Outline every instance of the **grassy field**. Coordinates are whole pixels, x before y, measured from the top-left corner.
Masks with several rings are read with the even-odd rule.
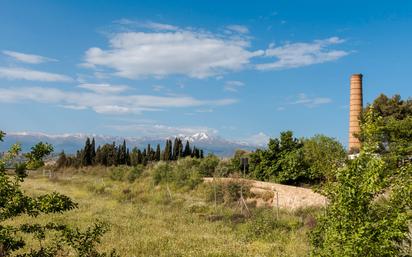
[[[205,200],[209,185],[198,185],[194,191],[170,186],[154,184],[150,170],[145,172],[133,182],[123,181],[114,175],[112,168],[93,168],[89,169],[67,170],[58,173],[51,178],[44,175],[41,171],[32,173],[22,185],[23,189],[30,195],[38,195],[55,191],[68,195],[79,204],[79,208],[63,214],[44,215],[35,219],[42,223],[57,221],[85,228],[97,220],[109,223],[111,228],[104,236],[99,249],[108,251],[114,247],[121,256],[308,256],[309,246],[307,235],[310,225],[310,218],[316,210],[302,210],[291,213],[282,210],[278,220],[273,209],[258,209],[251,207],[251,217],[245,217],[235,205],[214,204]],[[25,222],[33,222],[29,216],[21,216],[11,222],[15,224]],[[27,247],[32,248],[38,247],[38,242],[33,239]]]

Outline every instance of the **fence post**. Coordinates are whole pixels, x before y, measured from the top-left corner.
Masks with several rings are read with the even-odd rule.
[[[277,212],[277,218],[279,221],[279,194],[280,193],[276,192],[276,198]]]

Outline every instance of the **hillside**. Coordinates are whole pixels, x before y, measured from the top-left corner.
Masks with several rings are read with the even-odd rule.
[[[132,183],[119,179],[119,171],[123,168],[94,168],[75,170],[65,170],[49,177],[47,172],[33,172],[23,184],[23,188],[30,194],[35,195],[56,191],[72,197],[79,205],[78,209],[62,214],[40,216],[37,220],[43,223],[52,220],[78,225],[83,228],[97,220],[110,223],[110,230],[103,238],[101,250],[116,248],[120,256],[275,256],[306,256],[309,250],[307,236],[316,209],[299,209],[292,211],[281,208],[279,219],[272,208],[256,208],[250,205],[251,217],[241,213],[235,202],[232,204],[215,206],[204,197],[208,189],[207,184],[200,185],[194,191],[170,187],[170,192],[165,185],[154,185],[151,172],[146,172]],[[30,222],[31,218],[24,216],[14,220],[14,224]],[[28,247],[36,247],[38,243],[34,239]]]

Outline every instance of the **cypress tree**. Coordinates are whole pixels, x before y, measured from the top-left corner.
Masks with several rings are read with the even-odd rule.
[[[102,160],[101,148],[99,145],[96,150],[95,163],[95,164],[99,165],[103,165]]]
[[[118,152],[115,142],[113,142],[108,152],[108,162],[107,160],[108,166],[116,165],[115,166],[119,165],[118,164],[118,160],[117,156]]]
[[[81,163],[83,166],[87,166],[92,165],[92,156],[91,158],[92,152],[92,147],[90,142],[90,138],[87,138],[85,144],[85,146],[83,150]]]
[[[130,157],[130,165],[135,166],[138,164],[137,161],[137,149],[135,146],[131,151],[129,155]]]
[[[169,140],[166,140],[166,142],[163,153],[163,159],[164,161],[168,161],[169,159]]]
[[[57,167],[60,168],[68,166],[68,161],[66,156],[63,150],[59,155],[59,157],[57,161],[56,162]]]
[[[131,161],[129,149],[127,147],[126,153],[126,157],[125,164],[130,166],[131,165]]]
[[[173,148],[172,159],[173,160],[177,160],[179,155],[178,153],[179,149],[179,144],[177,136],[174,140]]]
[[[202,149],[200,151],[200,158],[203,159],[204,157],[204,153]]]
[[[137,151],[137,164],[142,164],[142,159],[143,159],[141,150],[139,148]]]
[[[172,153],[173,155],[172,150],[172,142],[173,141],[169,140],[168,149],[168,160],[173,160],[173,156]]]
[[[152,151],[151,146],[149,143],[147,146],[147,153],[146,151],[147,155],[147,159],[148,161],[152,161]]]
[[[121,149],[121,164],[126,164],[127,159],[127,155],[126,151],[127,152],[126,142],[124,139],[122,146],[120,147]]]
[[[183,144],[181,139],[179,137],[178,144],[178,158],[182,158],[183,156]]]
[[[147,151],[145,148],[142,153],[142,164],[146,166],[148,161]]]
[[[96,154],[95,142],[95,138],[93,137],[91,145],[91,160],[92,164],[95,164]]]
[[[155,156],[155,159],[156,161],[160,161],[161,153],[160,146],[161,145],[157,144]]]
[[[186,141],[186,144],[184,150],[183,157],[191,156],[192,151],[191,150],[190,146],[189,141]]]

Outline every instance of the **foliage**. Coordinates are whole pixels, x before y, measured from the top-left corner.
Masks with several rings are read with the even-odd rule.
[[[215,169],[215,173],[213,175],[217,177],[229,177],[238,172],[239,172],[239,170],[234,168],[231,160],[221,160],[218,164]]]
[[[294,184],[308,181],[306,173],[306,164],[304,161],[302,148],[303,146],[303,141],[293,137],[293,133],[290,131],[286,131],[280,133],[280,138],[270,139],[267,149],[263,150],[259,149],[251,154],[250,167],[253,177],[259,180],[265,181],[270,180],[288,184]]]
[[[361,128],[364,138],[360,154],[356,159],[350,161],[336,173],[336,179],[325,186],[325,192],[330,202],[327,208],[326,214],[320,217],[317,226],[311,235],[312,249],[312,256],[398,256],[401,252],[400,244],[407,239],[409,230],[408,226],[411,216],[410,210],[412,206],[412,167],[410,163],[395,169],[381,156],[377,154],[380,150],[380,138],[375,135],[380,135],[382,118],[371,108],[367,114]]]
[[[44,165],[43,158],[52,153],[53,151],[53,147],[52,145],[47,143],[39,142],[39,143],[32,147],[30,152],[24,155],[28,159],[27,166],[28,169],[36,169],[41,167]]]
[[[263,208],[254,210],[253,215],[253,219],[248,220],[242,227],[243,236],[251,240],[262,239],[260,240],[270,241],[279,236],[280,233],[295,230],[302,226],[301,222],[295,217],[287,219],[284,218],[280,219],[277,218],[275,213],[270,209],[265,209]]]
[[[143,165],[145,166],[152,162],[157,162],[161,160],[168,161],[175,161],[181,158],[189,157],[204,159],[203,151],[195,147],[191,147],[188,141],[186,142],[186,146],[184,149],[181,138],[175,138],[174,143],[170,140],[167,140],[163,152],[158,143],[155,149],[148,144],[146,148],[142,150],[138,149],[135,147],[130,151],[123,139],[123,143],[117,146],[115,142],[111,144],[105,144],[101,146],[95,147],[95,139],[87,138],[83,149],[78,150],[75,156],[67,156],[62,151],[57,161],[57,168],[72,167],[80,168],[79,167],[96,165],[111,166],[126,165],[130,166]]]
[[[244,150],[239,149],[237,150],[236,150],[234,155],[232,159],[231,160],[232,169],[239,172],[243,174],[243,168],[245,168],[245,173],[248,173],[249,171],[249,165],[246,165],[246,167],[243,167],[241,161],[242,158],[245,158],[249,156],[249,154],[248,152]]]
[[[361,142],[373,137],[379,144],[379,148],[377,151],[394,169],[401,163],[412,156],[412,99],[402,100],[399,95],[394,95],[391,99],[382,94],[363,110],[360,121],[362,126],[366,126],[366,120],[371,118],[373,119],[373,123],[377,128],[373,133],[373,135],[365,135],[365,131],[363,128],[359,136]],[[372,112],[374,117],[370,117]]]
[[[160,162],[153,167],[153,180],[155,184],[166,183],[172,184],[178,188],[184,188],[191,189],[195,188],[198,184],[202,182],[201,174],[199,168],[201,162],[200,160],[187,157],[188,158],[181,159],[173,163]]]
[[[323,181],[330,180],[334,178],[333,172],[343,165],[346,159],[346,152],[344,148],[341,143],[334,139],[323,135],[315,135],[315,136],[304,141],[303,152],[305,162],[309,165],[308,171],[310,180],[315,181]]]
[[[162,182],[167,182],[169,178],[167,177],[171,176],[169,174],[171,170],[170,166],[171,165],[166,162],[160,162],[156,164],[153,169],[153,181],[156,186]]]
[[[136,165],[130,170],[127,176],[127,180],[131,183],[135,181],[136,179],[140,177],[144,170],[144,166],[142,165]]]
[[[33,217],[37,217],[42,214],[55,213],[62,213],[77,208],[77,204],[72,201],[69,197],[55,192],[37,197],[32,197],[25,195],[20,186],[27,174],[25,168],[27,163],[17,164],[15,176],[10,176],[5,173],[4,165],[5,160],[16,157],[20,152],[21,148],[15,144],[1,161],[0,180],[0,256],[8,256],[21,249],[26,245],[26,242],[20,234],[33,234],[35,238],[41,242],[46,239],[46,234],[51,231],[57,231],[61,232],[59,239],[48,245],[40,244],[40,249],[31,249],[30,252],[17,254],[17,256],[31,256],[33,257],[58,256],[58,252],[63,249],[63,242],[77,251],[79,257],[99,256],[103,257],[108,255],[98,253],[95,249],[95,244],[99,242],[99,239],[104,231],[101,225],[97,224],[94,229],[81,233],[78,229],[73,230],[64,225],[52,223],[46,225],[42,225],[34,223],[25,223],[18,226],[4,225],[4,223],[24,214]],[[43,164],[42,158],[53,150],[52,145],[40,143],[33,147],[31,152],[25,156],[29,157],[27,167],[37,168]],[[0,132],[0,140],[4,136],[4,132]],[[115,256],[114,252],[109,256]]]
[[[269,141],[267,149],[258,149],[254,152],[250,154],[250,176],[256,179],[266,181],[274,181],[285,184],[295,184],[308,183],[313,184],[322,182],[333,177],[331,172],[334,168],[339,167],[343,164],[346,158],[346,154],[342,145],[334,139],[323,135],[317,135],[308,139],[300,139],[294,138],[292,131],[287,131],[281,133],[279,138],[271,139]]]
[[[199,171],[201,176],[206,177],[210,177],[214,175],[215,173],[216,168],[219,164],[220,161],[218,157],[214,155],[210,154],[200,161],[199,166]]]
[[[220,181],[218,179],[206,185],[205,195],[206,201],[210,202],[223,203],[226,205],[231,205],[239,200],[241,195],[241,189],[244,198],[249,198],[252,194],[250,190],[251,186],[249,183],[242,180],[238,180],[234,179],[229,181]]]

